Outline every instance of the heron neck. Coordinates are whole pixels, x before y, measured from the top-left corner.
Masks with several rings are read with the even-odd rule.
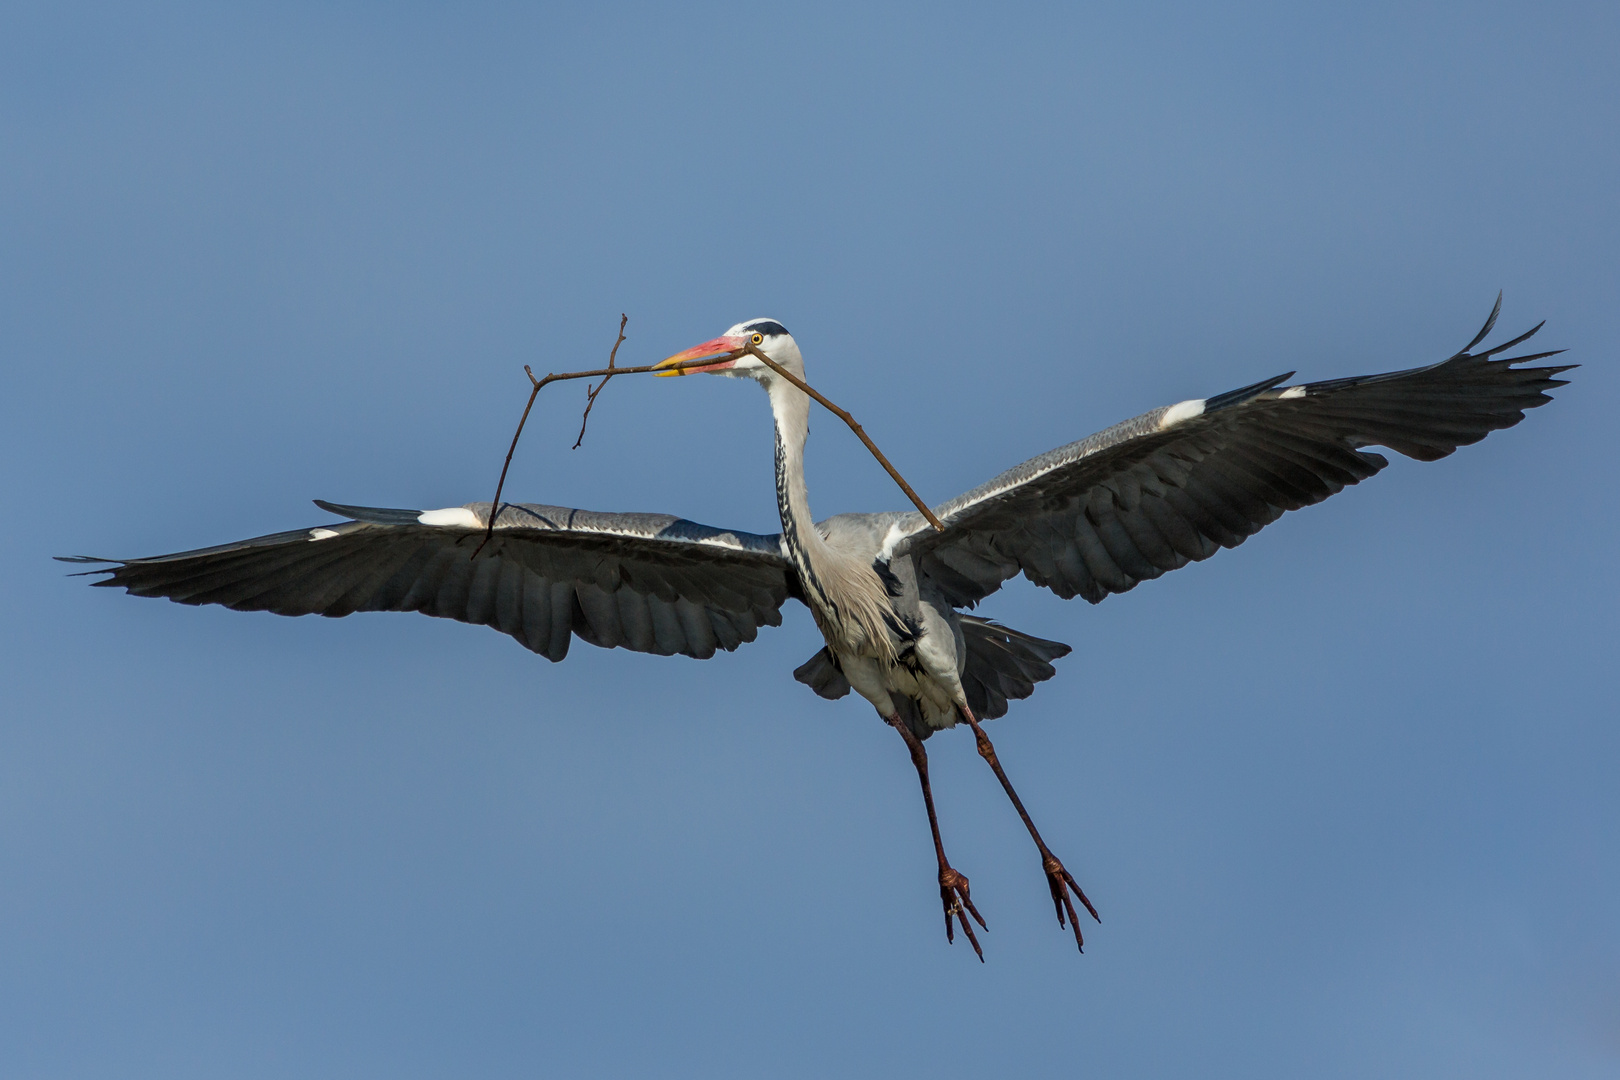
[[[773,379],[767,386],[775,419],[777,500],[786,548],[810,591],[821,592],[815,566],[827,545],[813,523],[804,475],[803,454],[808,432],[809,397],[782,379]]]

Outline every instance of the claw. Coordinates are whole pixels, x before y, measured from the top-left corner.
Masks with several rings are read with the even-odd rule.
[[[1071,926],[1079,949],[1083,953],[1084,940],[1077,911],[1069,894],[1071,890],[1094,919],[1100,924],[1100,917],[1095,908],[1063,865],[1056,857],[1048,852],[1044,855],[1043,864],[1060,927]]]
[[[939,879],[948,943],[954,943],[953,915],[957,920],[979,959],[984,962],[983,952],[972,926],[966,915],[970,914],[980,927],[987,930],[987,924],[971,901],[968,878],[947,865],[941,868]]]

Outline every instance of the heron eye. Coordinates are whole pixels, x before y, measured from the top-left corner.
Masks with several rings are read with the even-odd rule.
[[[755,345],[761,344],[763,340],[762,334],[755,332],[751,337],[751,343]]]

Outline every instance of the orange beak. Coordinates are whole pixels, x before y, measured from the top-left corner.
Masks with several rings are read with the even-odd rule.
[[[727,355],[745,347],[746,339],[739,335],[718,337],[671,356],[654,365],[655,368],[664,368],[711,356],[718,357],[717,362],[711,365],[696,365],[658,372],[658,377],[680,376],[690,373],[711,372],[723,370],[735,364],[737,358]]]

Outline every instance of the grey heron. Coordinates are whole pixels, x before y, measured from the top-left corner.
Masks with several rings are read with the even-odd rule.
[[[1219,395],[1167,405],[1031,459],[934,508],[940,530],[915,511],[811,517],[803,468],[810,399],[759,355],[802,379],[804,362],[794,338],[774,319],[752,319],[660,363],[661,375],[708,373],[755,380],[766,390],[775,421],[775,480],[781,533],[766,535],[716,528],[665,515],[594,512],[539,504],[482,503],[425,511],[316,503],[344,521],[175,554],[127,560],[77,558],[109,576],[93,582],[139,595],[290,615],[408,610],[493,627],[554,662],[564,659],[573,636],[600,647],[705,658],[753,640],[760,625],[777,625],[789,597],[807,606],[826,645],[793,675],[825,699],[858,692],[905,741],[920,782],[938,864],[938,882],[948,942],[959,924],[982,961],[972,921],[986,925],[970,898],[969,881],[947,859],[932,796],[925,739],[965,722],[1036,845],[1059,923],[1084,945],[1076,900],[1096,919],[1096,910],[1027,814],[980,721],[1004,716],[1010,700],[1027,698],[1069,648],[966,613],[1018,573],[1063,597],[1094,602],[1240,543],[1287,511],[1315,503],[1382,470],[1389,461],[1364,447],[1378,445],[1418,460],[1433,461],[1523,419],[1524,411],[1544,404],[1570,366],[1522,367],[1553,352],[1498,358],[1541,328],[1477,353],[1500,313],[1500,298],[1483,328],[1463,350],[1437,364],[1377,375],[1291,385],[1292,372]],[[470,559],[492,521],[491,542]]]

